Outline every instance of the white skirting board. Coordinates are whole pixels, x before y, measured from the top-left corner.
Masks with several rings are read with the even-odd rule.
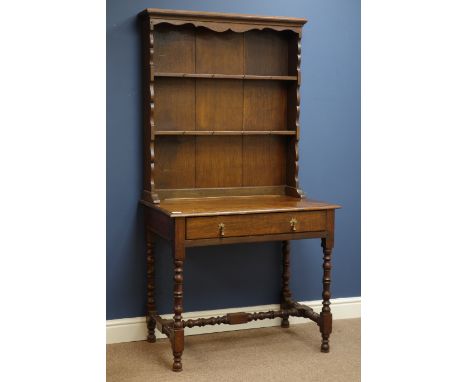
[[[147,334],[146,321],[146,317],[129,318],[110,320],[106,320],[106,343],[110,344],[128,342],[145,340]],[[185,328],[185,335],[194,335],[218,332],[250,329],[277,326],[281,324],[281,318],[269,319],[253,321],[245,324],[235,325],[208,325],[203,327]],[[361,317],[361,297],[352,297],[350,298],[339,298],[331,300],[331,307],[334,320],[339,319],[348,319]],[[260,312],[280,309],[279,305],[265,305],[259,306],[213,310],[183,313],[183,319],[206,318],[225,315],[231,313],[243,311],[247,313]],[[320,312],[322,304],[321,300],[315,301],[299,302],[312,308],[317,312]],[[291,325],[310,322],[310,320],[302,317],[290,317],[289,321]],[[156,339],[168,337],[156,330]],[[173,314],[166,314],[161,317],[171,319]]]

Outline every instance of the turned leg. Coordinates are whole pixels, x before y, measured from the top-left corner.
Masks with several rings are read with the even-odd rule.
[[[173,368],[174,371],[182,371],[182,366],[181,360],[184,344],[184,332],[182,320],[183,304],[183,260],[175,260],[174,263],[174,335],[172,345],[174,359]]]
[[[326,353],[330,351],[329,341],[329,337],[332,331],[332,316],[330,306],[330,299],[331,295],[330,291],[331,277],[331,251],[332,253],[331,243],[326,239],[322,239],[323,257],[323,291],[322,296],[323,300],[322,305],[322,310],[320,314],[320,329],[322,337],[321,351]]]
[[[146,318],[148,333],[147,337],[147,341],[152,343],[156,341],[155,332],[156,322],[154,317],[156,316],[156,312],[154,294],[154,243],[152,235],[148,232],[146,235],[146,254],[147,276],[147,314]]]
[[[282,252],[283,266],[282,281],[281,304],[281,308],[286,309],[290,307],[291,301],[291,292],[289,288],[290,270],[290,241],[282,241]],[[282,317],[281,327],[285,328],[289,328],[289,316]]]
[[[183,305],[183,269],[185,254],[184,240],[185,230],[185,219],[177,219],[175,223],[175,237],[173,243],[174,267],[174,275],[173,282],[174,286],[173,295],[173,308],[174,314],[173,335],[171,340],[173,355],[173,371],[182,371],[182,355],[184,347],[184,331],[182,319]]]

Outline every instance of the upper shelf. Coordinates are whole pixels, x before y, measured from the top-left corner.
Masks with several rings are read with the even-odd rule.
[[[292,81],[296,81],[298,76],[282,76],[260,75],[248,75],[226,74],[211,74],[189,73],[179,73],[157,72],[153,72],[154,77],[165,77],[188,78],[203,78],[226,79],[234,79],[257,80],[271,80]]]

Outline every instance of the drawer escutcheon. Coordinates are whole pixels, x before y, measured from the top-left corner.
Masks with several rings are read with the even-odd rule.
[[[296,226],[298,221],[296,220],[298,219],[293,218],[290,220],[290,224],[292,231],[296,231],[297,230]]]
[[[223,237],[225,236],[225,232],[224,231],[225,227],[224,223],[221,223],[218,225],[220,236]]]

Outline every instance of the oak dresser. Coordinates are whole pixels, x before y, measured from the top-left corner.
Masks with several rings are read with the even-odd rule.
[[[282,318],[282,327],[289,327],[288,316],[306,317],[318,324],[322,338],[321,351],[328,352],[332,321],[330,306],[330,282],[331,256],[334,240],[334,215],[338,205],[307,199],[298,184],[298,157],[301,68],[301,34],[305,19],[297,18],[147,9],[139,14],[142,28],[143,79],[144,187],[141,201],[145,212],[147,275],[147,314],[148,342],[154,342],[156,329],[168,336],[173,348],[173,371],[181,371],[185,329],[197,326],[224,324],[236,325],[256,320]],[[239,312],[206,319],[183,320],[183,279],[184,261],[187,247],[256,242],[281,241],[283,264],[281,300],[280,310],[252,313]],[[323,249],[323,307],[319,313],[294,301],[289,288],[290,240],[320,238]],[[154,295],[154,243],[156,235],[172,243],[173,257],[173,319],[164,319],[157,313]]]

